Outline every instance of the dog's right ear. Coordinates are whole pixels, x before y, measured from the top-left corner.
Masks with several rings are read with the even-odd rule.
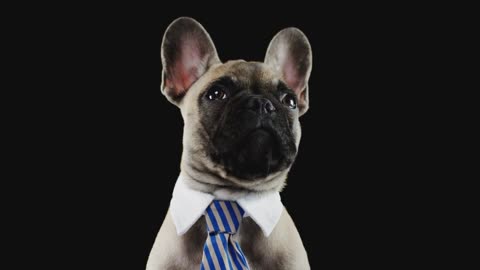
[[[220,62],[214,45],[209,35],[200,23],[191,18],[185,17],[181,17],[172,22],[165,32],[161,47],[161,59],[163,68],[162,75],[161,91],[167,98],[171,102],[178,105],[182,98],[194,82],[200,77],[213,65]]]

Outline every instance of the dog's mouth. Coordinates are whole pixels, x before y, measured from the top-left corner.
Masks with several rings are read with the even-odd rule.
[[[278,145],[279,145],[281,141],[280,135],[278,131],[274,128],[272,127],[271,123],[264,121],[258,121],[256,125],[254,125],[256,126],[246,130],[243,137],[243,141],[257,137],[257,136],[261,138],[269,137],[274,141],[271,141]]]
[[[296,147],[292,134],[288,128],[288,123],[281,123],[279,118],[251,116],[246,113],[238,119],[228,118],[228,122],[223,123],[214,135],[212,139],[211,150],[210,155],[213,162],[219,164],[223,168],[227,175],[243,181],[247,181],[251,182],[267,178],[271,174],[276,173],[287,168],[292,164],[296,154]]]
[[[272,155],[274,151],[280,147],[278,141],[278,137],[277,133],[271,130],[263,128],[259,128],[253,130],[246,135],[238,147],[240,151],[244,149],[249,152],[250,152],[249,157],[253,159],[259,159],[266,158],[271,155]]]
[[[277,133],[270,130],[261,128],[253,131],[249,136],[250,142],[250,146],[247,148],[251,155],[249,155],[254,163],[261,162],[266,162],[264,176],[268,175],[271,171],[271,169],[277,167],[278,164],[283,160],[283,156],[281,152],[281,145],[279,144],[278,137]]]
[[[278,142],[278,134],[274,129],[267,127],[262,127],[264,126],[257,128],[253,129],[248,132],[245,133],[247,134],[243,137],[243,141],[253,140],[256,138],[264,139],[268,138],[274,142]]]
[[[242,136],[236,144],[231,145],[229,151],[222,153],[220,159],[227,172],[235,177],[247,180],[253,180],[266,177],[273,172],[277,171],[284,162],[285,156],[283,152],[284,151],[278,132],[272,128],[266,127],[259,127],[246,132],[244,136]]]

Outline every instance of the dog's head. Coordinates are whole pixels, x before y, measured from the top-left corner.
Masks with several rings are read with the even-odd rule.
[[[169,26],[163,38],[161,50],[161,57],[163,68],[161,90],[168,100],[180,108],[184,121],[184,131],[182,163],[182,169],[198,181],[208,184],[253,190],[279,189],[283,186],[286,176],[296,156],[301,134],[299,119],[308,109],[308,83],[312,62],[311,46],[304,34],[296,28],[288,28],[281,31],[273,38],[268,48],[264,62],[247,62],[239,60],[222,63],[219,58],[210,36],[200,24],[191,18],[179,18]]]

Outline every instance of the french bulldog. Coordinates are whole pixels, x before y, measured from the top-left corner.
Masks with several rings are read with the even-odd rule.
[[[308,82],[312,66],[312,54],[309,42],[305,35],[297,28],[287,28],[279,32],[270,42],[263,62],[249,62],[240,60],[221,62],[209,34],[198,22],[191,18],[181,17],[172,22],[165,32],[161,47],[162,78],[161,91],[171,103],[179,107],[184,121],[183,144],[180,172],[187,186],[191,189],[210,194],[219,199],[234,201],[245,196],[270,192],[280,192],[285,185],[287,176],[297,154],[301,135],[300,118],[309,108]],[[282,206],[282,214],[268,238],[252,218],[244,217],[236,236],[251,269],[300,270],[310,269],[307,254],[299,234],[287,210]],[[146,265],[147,270],[183,269],[187,270],[200,269],[204,244],[207,237],[204,217],[200,217],[186,233],[178,235],[169,209],[159,232]]]

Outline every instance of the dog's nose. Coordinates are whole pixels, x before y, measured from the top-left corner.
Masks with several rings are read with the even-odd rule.
[[[247,108],[251,110],[261,114],[265,113],[266,114],[270,114],[276,110],[276,109],[269,99],[261,97],[252,97],[248,100],[247,104]]]

